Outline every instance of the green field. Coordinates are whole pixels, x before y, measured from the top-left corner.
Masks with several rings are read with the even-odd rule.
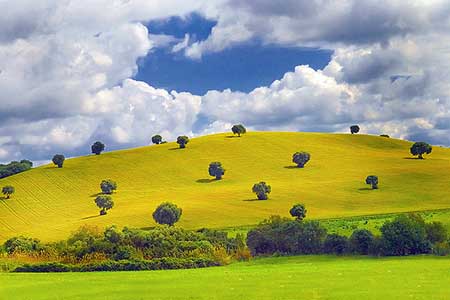
[[[11,184],[16,187],[16,192],[11,199],[0,199],[0,240],[19,235],[38,237],[46,241],[61,239],[83,224],[147,227],[154,225],[151,215],[157,205],[164,201],[172,201],[183,208],[183,215],[178,225],[188,228],[237,226],[255,224],[272,214],[287,215],[289,208],[296,202],[304,202],[308,209],[308,218],[332,218],[411,211],[450,208],[450,149],[434,147],[433,153],[424,160],[411,159],[409,152],[411,142],[367,135],[306,133],[251,132],[240,138],[219,134],[192,139],[185,149],[178,149],[175,143],[164,144],[82,157],[66,160],[64,168],[59,169],[51,165],[42,166],[23,173],[0,180],[0,186]],[[93,201],[99,190],[99,183],[108,177],[118,182],[119,188],[114,196],[115,206],[106,216],[98,217],[98,210]],[[262,180],[268,182],[272,187],[269,201],[254,201],[255,196],[251,191],[252,184]],[[222,181],[213,181],[207,171],[210,161],[221,161],[227,170]],[[299,150],[309,151],[313,157],[304,169],[297,169],[291,161],[292,154]],[[380,190],[371,191],[363,182],[368,174],[377,174],[380,179]]]
[[[257,259],[247,263],[238,263],[227,266],[204,269],[137,272],[36,274],[0,273],[0,298],[11,300],[57,300],[68,299],[75,300],[118,299],[129,300],[150,299],[154,300],[161,299],[226,299],[267,300],[313,299],[450,299],[450,258],[433,257],[373,258],[318,256],[290,257]]]

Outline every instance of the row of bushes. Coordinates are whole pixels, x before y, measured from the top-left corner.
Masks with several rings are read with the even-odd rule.
[[[25,264],[13,270],[13,272],[82,272],[113,271],[130,271],[153,270],[180,269],[199,268],[217,266],[221,265],[212,259],[204,258],[158,258],[160,259],[146,260],[127,260],[113,261],[111,260],[85,264],[68,264],[57,262],[53,262],[33,264]]]
[[[0,164],[0,179],[6,177],[28,170],[32,168],[32,162],[28,160],[21,160],[20,162],[18,161],[13,161],[8,164]]]
[[[274,216],[260,224],[247,234],[247,243],[252,255],[283,254],[318,254],[322,253],[333,254],[350,254],[392,256],[400,256],[430,253],[441,255],[450,254],[450,244],[446,230],[440,222],[427,223],[418,215],[412,214],[399,216],[391,221],[387,221],[380,229],[382,235],[376,236],[370,231],[363,229],[356,229],[349,238],[336,234],[328,234],[325,228],[317,221],[306,221],[294,220]]]

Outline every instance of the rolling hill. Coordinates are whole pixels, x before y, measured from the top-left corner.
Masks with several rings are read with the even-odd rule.
[[[98,156],[93,155],[66,160],[64,168],[59,169],[52,165],[43,166],[0,180],[0,187],[11,183],[16,189],[16,193],[9,199],[0,199],[0,240],[19,235],[33,236],[48,241],[63,238],[83,224],[141,227],[153,226],[152,213],[157,205],[165,201],[171,201],[183,208],[183,215],[178,225],[188,228],[213,227],[223,227],[254,224],[273,214],[288,215],[288,210],[294,203],[301,202],[306,204],[309,218],[326,218],[397,212],[450,208],[450,149],[434,146],[433,153],[424,160],[412,159],[409,153],[410,142],[376,136],[340,134],[270,132],[251,132],[240,138],[219,134],[192,139],[185,149],[178,149],[177,144],[171,143],[104,153]],[[115,207],[105,216],[99,216],[99,210],[94,203],[102,179],[114,179],[118,184],[118,190],[113,196]],[[252,185],[259,181],[265,181],[273,187],[268,201],[257,201],[251,190]],[[208,164],[213,161],[221,161],[227,171],[222,181],[214,181],[208,174]],[[303,150],[311,153],[311,160],[304,169],[298,169],[291,161],[292,153]],[[379,175],[379,190],[369,190],[364,181],[369,174]]]

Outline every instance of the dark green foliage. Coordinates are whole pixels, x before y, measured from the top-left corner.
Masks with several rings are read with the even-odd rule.
[[[354,231],[350,237],[349,242],[350,250],[354,253],[363,255],[367,255],[369,252],[369,250],[372,246],[374,241],[374,237],[372,233],[368,230],[364,229],[358,229]]]
[[[261,182],[254,184],[254,186],[252,187],[252,191],[256,194],[258,199],[261,200],[266,200],[268,199],[268,195],[271,191],[271,186],[266,184],[265,182]]]
[[[156,222],[160,224],[165,224],[171,226],[173,226],[180,218],[182,214],[182,209],[177,207],[175,204],[169,202],[165,202],[165,203],[160,204],[156,209],[153,214],[153,217]]]
[[[298,247],[299,253],[306,254],[316,254],[321,252],[323,243],[327,235],[326,229],[317,221],[306,221],[301,223],[303,224],[301,233],[298,237]]]
[[[160,144],[162,141],[162,136],[160,135],[154,135],[152,138],[152,143],[155,144]]]
[[[380,229],[382,236],[382,240],[383,254],[388,255],[403,256],[430,252],[430,243],[427,239],[427,236],[425,228],[425,224],[419,216],[415,215],[402,215],[395,218],[394,220],[386,222]]]
[[[96,197],[95,202],[97,206],[101,209],[100,211],[100,215],[106,215],[108,210],[114,207],[114,203],[111,197],[106,195],[100,195]]]
[[[390,138],[390,136],[386,134],[381,134],[380,137]]]
[[[339,234],[329,234],[326,238],[324,242],[323,249],[325,253],[331,254],[335,254],[340,255],[346,253],[348,250],[348,241],[347,237],[338,235]]]
[[[41,250],[42,246],[39,240],[37,239],[30,238],[21,236],[17,237],[14,237],[7,240],[3,245],[6,252],[10,254],[17,252],[18,253],[29,253]]]
[[[9,199],[11,195],[15,192],[15,188],[13,186],[9,185],[2,187],[2,193],[7,197],[5,198]]]
[[[241,135],[246,133],[246,128],[241,124],[236,124],[238,125],[233,125],[231,131],[232,129],[233,134],[236,135],[236,134],[240,137]]]
[[[354,134],[359,132],[360,131],[360,127],[357,125],[352,125],[351,127],[350,125],[350,130],[351,134]]]
[[[220,162],[211,162],[208,170],[210,176],[216,177],[217,180],[220,180],[224,174],[225,172],[225,170]]]
[[[186,136],[179,136],[177,139],[177,143],[178,143],[180,148],[185,148],[189,141],[189,138]]]
[[[374,189],[378,189],[378,177],[375,175],[369,175],[368,177],[367,175],[366,181],[365,179],[366,184],[370,184],[373,190]]]
[[[102,192],[102,193],[107,194],[112,194],[116,189],[117,191],[117,183],[114,181],[110,179],[106,179],[108,180],[103,180],[100,185]]]
[[[295,219],[300,221],[303,220],[306,216],[307,211],[304,204],[296,204],[290,209],[289,213],[290,211],[291,216],[297,218]]]
[[[102,150],[103,152],[105,148],[105,146],[102,142],[98,141],[96,141],[91,147],[92,154],[93,153],[97,155],[101,154]]]
[[[448,236],[447,233],[447,229],[443,226],[444,225],[440,222],[435,221],[435,222],[425,224],[425,227],[427,238],[431,243],[440,243],[446,241]]]
[[[430,154],[432,151],[432,146],[427,143],[423,142],[416,142],[411,146],[410,151],[410,153],[415,156],[419,155],[418,156],[419,159],[423,159],[423,154]]]
[[[63,166],[63,162],[64,164],[65,159],[64,155],[60,154],[56,154],[52,159],[52,161],[56,166],[57,164],[58,168],[62,168]]]
[[[299,168],[303,168],[306,163],[310,160],[310,154],[306,152],[297,152],[293,154],[293,156],[292,161],[297,164]]]
[[[3,178],[29,170],[32,166],[32,162],[28,160],[21,160],[20,162],[17,161],[13,161],[8,164],[0,164],[0,179]]]

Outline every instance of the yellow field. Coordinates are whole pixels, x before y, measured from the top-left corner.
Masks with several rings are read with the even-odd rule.
[[[66,160],[64,168],[58,169],[52,165],[42,166],[14,176],[0,180],[0,187],[11,183],[17,190],[10,200],[0,199],[0,240],[19,235],[38,237],[46,241],[63,238],[84,223],[100,225],[115,224],[119,226],[144,227],[153,226],[152,213],[157,205],[164,201],[171,201],[183,208],[183,215],[178,225],[189,228],[210,227],[221,227],[254,224],[273,214],[287,215],[292,204],[302,202],[306,204],[309,218],[321,218],[445,208],[450,208],[450,149],[434,147],[433,152],[423,160],[411,159],[409,152],[410,142],[374,136],[342,134],[253,132],[239,138],[226,134],[219,134],[192,139],[185,149],[178,149],[177,144],[172,143],[112,152]],[[101,180],[109,178],[118,182],[118,190],[113,196],[115,207],[105,216],[98,216],[99,211],[94,202]],[[259,181],[265,181],[273,187],[268,201],[253,201],[257,198],[251,191],[252,184]],[[208,174],[208,166],[211,161],[221,161],[226,170],[223,181],[214,181]],[[303,150],[311,153],[311,160],[304,169],[297,169],[291,161],[292,153]],[[379,190],[369,190],[364,181],[366,176],[371,174],[379,175]]]

